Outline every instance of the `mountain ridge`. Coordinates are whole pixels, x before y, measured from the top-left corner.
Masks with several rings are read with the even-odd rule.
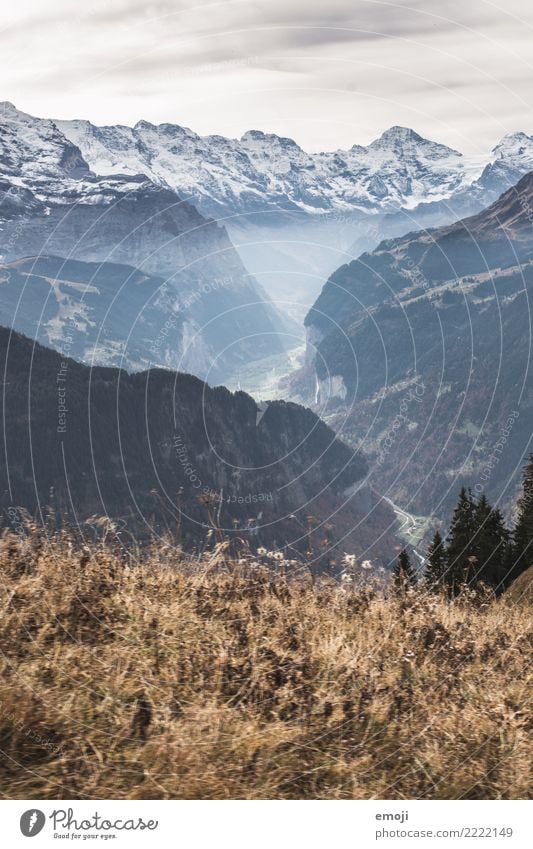
[[[391,550],[395,519],[389,507],[364,486],[367,467],[365,459],[336,438],[334,432],[310,410],[284,400],[269,403],[258,422],[258,406],[250,396],[221,387],[212,388],[194,376],[157,369],[131,374],[119,369],[86,366],[0,326],[0,368],[3,374],[2,411],[6,425],[1,436],[4,462],[0,470],[0,505],[4,511],[24,508],[41,519],[52,509],[74,528],[96,514],[124,522],[124,527],[138,539],[175,532],[187,550],[199,550],[211,539],[217,513],[219,529],[228,537],[240,536],[254,545],[293,546],[296,552],[306,552],[311,534],[318,564],[325,552],[329,562],[338,561],[343,550],[370,551],[384,559]]]
[[[159,277],[167,290],[166,313],[154,318],[152,334],[155,339],[166,320],[181,304],[185,322],[178,322],[183,332],[177,343],[172,365],[191,341],[196,348],[197,364],[189,358],[188,365],[204,377],[215,361],[214,380],[234,372],[241,362],[281,352],[287,321],[272,305],[259,283],[248,273],[222,225],[206,217],[174,191],[154,183],[144,174],[102,176],[92,171],[78,147],[65,138],[54,122],[22,114],[13,108],[0,117],[0,160],[4,165],[0,183],[2,202],[0,206],[0,260],[4,265],[30,257],[53,256],[90,263],[125,264],[137,268],[143,274]],[[4,302],[0,319],[7,324],[13,319]],[[169,365],[166,357],[158,365]],[[146,355],[145,365],[153,359]],[[220,315],[226,316],[221,327]],[[142,311],[143,301],[136,306]]]
[[[341,209],[347,211],[399,208],[407,203],[414,205],[429,197],[440,198],[466,182],[465,169],[466,160],[461,153],[438,143],[427,140],[408,128],[392,127],[367,146],[354,145],[349,149],[308,154],[292,139],[257,130],[249,130],[236,140],[217,135],[201,136],[188,129],[166,123],[159,126],[140,121],[131,128],[92,125],[89,121],[55,121],[64,134],[81,148],[91,165],[101,173],[145,171],[173,188],[177,178],[202,211],[217,216],[229,207],[243,213],[277,206],[288,211],[314,213]],[[430,162],[435,167],[442,163],[437,179],[431,174]]]
[[[166,122],[157,125],[141,119],[132,127],[121,125],[99,127],[83,119],[51,122],[81,154],[94,173],[133,182],[143,173],[155,184],[187,199],[205,216],[223,222],[246,268],[260,279],[270,297],[299,322],[318,295],[320,285],[348,255],[354,258],[373,248],[384,238],[393,238],[411,230],[443,225],[483,208],[533,167],[533,138],[524,133],[507,134],[489,155],[471,157],[429,139],[406,127],[392,126],[367,146],[354,144],[350,149],[307,153],[292,139],[259,130],[248,130],[235,140],[217,134],[202,136],[188,128]],[[3,111],[14,120],[18,114],[14,106]],[[291,305],[286,303],[288,275],[290,279]]]
[[[498,501],[507,511],[512,508],[524,455],[530,450],[530,422],[533,415],[533,374],[530,361],[531,318],[533,289],[533,172],[482,212],[460,222],[382,242],[377,249],[336,270],[307,316],[310,371],[293,379],[300,389],[307,380],[307,398],[315,391],[318,403],[326,408],[325,419],[370,458],[374,485],[413,513],[447,521],[460,481]]]

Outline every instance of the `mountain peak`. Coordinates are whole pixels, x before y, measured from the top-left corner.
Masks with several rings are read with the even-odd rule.
[[[257,142],[278,144],[283,147],[292,148],[297,150],[301,150],[298,144],[291,138],[279,136],[273,133],[266,133],[260,130],[252,130],[245,131],[240,140],[242,142]]]
[[[133,127],[134,130],[148,130],[152,131],[156,129],[156,125],[155,125],[148,121],[142,119],[137,121]]]
[[[410,128],[396,125],[383,132],[381,136],[370,144],[369,147],[391,147],[400,144],[418,143],[425,141],[420,135]]]
[[[38,120],[29,114],[21,111],[10,101],[0,101],[0,120],[21,120],[23,119]]]
[[[8,113],[13,112],[18,112],[18,111],[13,103],[9,101],[0,101],[0,114]]]
[[[513,151],[519,151],[520,148],[524,148],[526,147],[533,148],[533,137],[528,135],[522,131],[517,131],[504,135],[500,141],[492,150],[492,154],[500,154],[504,151],[508,152]]]
[[[500,144],[505,141],[522,140],[526,140],[530,141],[532,138],[523,131],[514,131],[504,135],[499,143]]]
[[[166,122],[158,124],[154,124],[141,118],[133,127],[133,132],[139,134],[157,135],[161,138],[174,139],[199,139],[199,136],[189,128],[177,124]]]
[[[416,149],[424,150],[424,155],[432,159],[446,158],[450,156],[457,157],[463,157],[460,152],[443,144],[426,139],[412,129],[400,126],[393,126],[387,130],[377,139],[368,146],[368,150],[375,151],[383,150],[394,152],[397,156]]]

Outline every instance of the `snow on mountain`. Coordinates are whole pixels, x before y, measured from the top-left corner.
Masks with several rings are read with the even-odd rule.
[[[351,149],[308,154],[292,140],[252,129],[236,140],[217,135],[201,136],[187,128],[167,123],[157,126],[142,120],[133,126],[96,126],[85,120],[53,120],[35,118],[19,111],[10,103],[0,104],[0,163],[3,173],[36,181],[76,179],[76,192],[91,196],[91,173],[111,177],[144,175],[156,184],[169,188],[194,203],[203,214],[216,217],[233,214],[282,211],[310,213],[391,212],[462,195],[473,184],[475,193],[494,192],[503,191],[533,167],[533,137],[520,132],[506,135],[487,158],[467,157],[450,147],[425,139],[411,129],[397,126],[390,128],[368,146],[354,145]],[[33,154],[38,150],[38,163]]]
[[[17,110],[11,102],[1,102],[0,107],[0,163],[2,175],[22,178],[40,184],[47,180],[65,179],[71,171],[73,176],[79,176],[84,173],[89,173],[89,167],[82,157],[79,149],[63,135],[54,122],[47,119],[39,119]]]
[[[397,209],[401,207],[412,208],[422,201],[437,200],[448,196],[468,182],[472,173],[469,164],[461,153],[445,146],[425,139],[412,130],[401,127],[392,127],[367,147],[355,146],[349,151],[337,151],[333,162],[328,154],[319,154],[345,203],[354,206],[365,206],[385,211]]]
[[[472,194],[480,196],[485,207],[494,201],[507,189],[519,181],[522,176],[533,170],[533,136],[529,136],[523,132],[517,132],[506,135],[492,151],[492,159],[485,167],[479,179],[472,184]]]
[[[134,126],[96,126],[85,120],[56,121],[35,118],[6,103],[0,105],[0,197],[1,259],[8,262],[24,255],[62,254],[90,262],[102,260],[132,265],[156,276],[173,274],[177,268],[190,269],[197,281],[205,275],[224,280],[223,292],[239,288],[243,296],[252,287],[261,301],[264,297],[249,274],[256,275],[283,312],[300,320],[318,295],[324,281],[339,265],[367,250],[373,250],[382,240],[423,228],[444,225],[488,206],[533,167],[533,138],[523,133],[508,134],[486,158],[470,157],[400,126],[390,128],[368,146],[309,154],[291,139],[252,129],[236,140],[217,135],[202,136],[183,126],[140,121]],[[238,258],[224,230],[205,218],[223,219],[239,254]]]
[[[185,367],[198,375],[221,380],[243,363],[282,352],[287,320],[275,310],[262,288],[244,267],[225,229],[203,215],[160,180],[157,186],[149,175],[132,166],[126,175],[117,171],[102,176],[94,172],[78,147],[52,121],[33,118],[5,102],[0,107],[0,323],[15,327],[23,318],[37,333],[39,325],[30,307],[26,317],[20,315],[18,296],[23,290],[31,306],[44,291],[48,312],[46,329],[49,343],[59,344],[67,318],[74,315],[82,328],[100,325],[108,307],[114,309],[106,326],[106,345],[95,338],[95,362],[108,364],[128,336],[123,322],[127,313],[133,323],[143,320],[143,333],[125,366],[134,368],[153,361],[162,366]],[[55,283],[31,272],[40,259],[52,256],[61,268],[73,269],[72,260],[86,262],[79,285],[72,287],[67,271],[55,271]],[[180,313],[164,346],[155,344],[170,317]],[[133,283],[157,275],[157,287],[164,288],[166,296]],[[128,310],[125,314],[117,302],[123,287],[127,290]],[[95,268],[106,285],[97,292],[92,291]],[[23,258],[31,258],[23,276],[12,271]],[[128,267],[121,280],[116,266]],[[113,129],[112,138],[118,143],[121,133]],[[67,275],[59,284],[56,278],[63,273]],[[57,313],[49,312],[56,302]]]
[[[261,279],[271,295],[299,320],[318,295],[324,280],[343,262],[377,246],[380,241],[417,229],[443,225],[483,209],[533,167],[533,140],[521,132],[506,137],[488,156],[466,156],[444,145],[426,139],[410,129],[394,125],[368,146],[354,145],[349,149],[309,154],[291,139],[253,129],[236,140],[217,135],[201,136],[186,128],[171,124],[154,125],[142,120],[133,127],[97,127],[86,121],[56,121],[57,126],[72,143],[80,148],[94,172],[108,175],[145,173],[157,184],[168,187],[189,199],[205,215],[222,218],[247,268]]]
[[[120,177],[111,175],[99,179],[91,169],[78,146],[66,137],[52,120],[36,118],[18,110],[10,102],[1,102],[0,107],[0,174],[1,188],[6,194],[0,215],[7,215],[10,203],[25,190],[32,193],[34,200],[46,206],[51,203],[55,205],[79,202],[95,205],[104,205],[113,201],[118,193],[125,195],[138,188],[139,184],[149,182],[148,176],[141,177],[142,172],[138,170]]]
[[[367,147],[355,145],[349,150],[307,154],[291,139],[254,130],[248,131],[238,140],[215,135],[202,137],[185,128],[170,124],[153,125],[142,120],[133,127],[97,127],[86,121],[57,121],[56,125],[72,143],[78,146],[93,169],[99,174],[146,173],[155,181],[178,190],[193,200],[204,213],[217,216],[226,211],[249,212],[272,209],[300,211],[309,213],[339,210],[385,211],[414,206],[423,201],[440,199],[465,186],[481,173],[482,164],[472,163],[460,153],[443,145],[426,140],[413,131],[402,127],[393,127]]]
[[[525,165],[529,163],[527,170],[533,170],[533,136],[529,136],[523,132],[517,132],[505,135],[500,143],[494,147],[492,152],[495,159],[505,160],[510,164],[523,169]]]

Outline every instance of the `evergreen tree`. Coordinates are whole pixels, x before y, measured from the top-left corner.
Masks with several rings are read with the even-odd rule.
[[[533,454],[530,454],[522,475],[522,494],[518,502],[518,514],[513,536],[513,544],[511,568],[511,572],[508,576],[508,582],[519,575],[533,563]]]
[[[447,550],[448,562],[448,570],[445,577],[445,582],[452,594],[456,594],[462,585],[469,581],[476,558],[475,541],[477,526],[476,506],[472,494],[463,487],[460,492],[458,502],[453,515],[448,536],[448,546]]]
[[[408,587],[416,586],[417,582],[416,573],[411,563],[407,550],[404,547],[400,552],[393,570],[394,582],[396,588],[401,592],[405,592]]]
[[[470,492],[462,488],[449,531],[447,552],[448,568],[444,581],[453,595],[458,593],[463,585],[474,586],[479,583],[483,583],[497,590],[503,588],[509,565],[510,534],[506,527],[502,513],[499,509],[492,507],[485,495],[481,495],[477,503]]]
[[[448,561],[446,549],[441,534],[437,530],[428,549],[424,575],[424,579],[429,589],[434,591],[443,586],[445,580],[448,567]]]
[[[502,590],[508,566],[508,559],[510,535],[505,525],[503,516],[500,510],[491,506],[486,496],[482,494],[475,508],[475,523],[477,527],[475,539],[475,562],[469,578],[471,583],[482,582],[496,589]]]

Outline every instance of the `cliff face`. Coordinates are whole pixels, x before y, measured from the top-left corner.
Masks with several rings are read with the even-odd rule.
[[[6,422],[1,486],[3,508],[24,506],[33,514],[51,505],[74,524],[94,514],[120,519],[137,536],[179,527],[182,540],[189,549],[203,545],[214,515],[225,532],[245,535],[253,544],[290,545],[300,551],[307,549],[309,528],[313,528],[311,544],[318,552],[355,551],[385,558],[391,554],[390,533],[395,522],[389,509],[363,487],[367,466],[360,454],[351,450],[312,412],[292,403],[272,402],[259,408],[249,396],[220,387],[213,389],[193,376],[156,370],[131,375],[116,369],[88,368],[3,329],[0,333],[0,364],[4,377],[3,410]]]
[[[508,506],[512,501],[523,457],[528,450],[533,400],[533,384],[530,363],[530,319],[533,284],[533,230],[530,223],[533,206],[533,175],[528,175],[484,212],[450,226],[382,243],[377,250],[344,267],[331,278],[306,320],[315,348],[312,358],[321,402],[329,406],[329,421],[338,428],[342,422],[344,438],[360,445],[371,461],[376,486],[415,513],[445,515],[454,502],[460,480]]]

